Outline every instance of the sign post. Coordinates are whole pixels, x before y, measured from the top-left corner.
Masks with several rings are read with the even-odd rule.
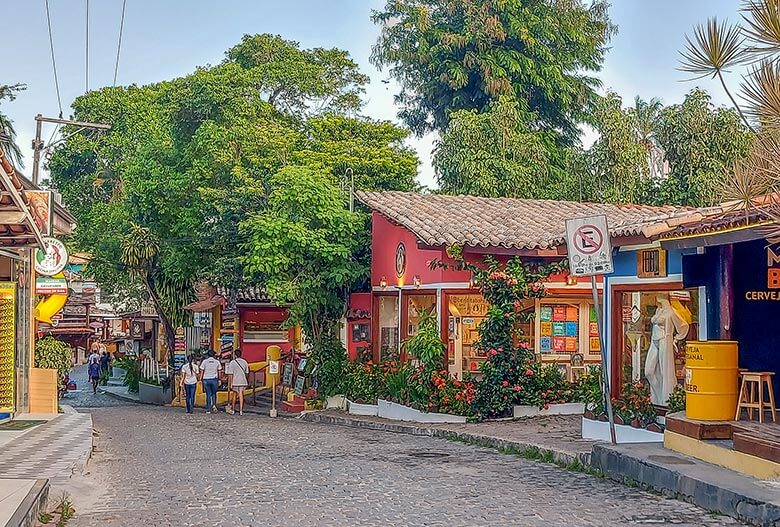
[[[276,378],[279,373],[279,360],[272,360],[268,362],[268,372],[271,377],[272,381],[272,407],[269,415],[273,418],[277,417],[278,413],[275,404],[276,399],[275,394],[275,386]]]
[[[582,218],[566,219],[567,250],[569,262],[570,274],[576,277],[591,276],[591,282],[593,299],[601,351],[602,367],[602,384],[610,430],[611,442],[616,444],[616,436],[611,398],[610,381],[608,371],[608,361],[602,322],[602,312],[597,289],[596,276],[613,273],[612,251],[606,215],[599,215]]]

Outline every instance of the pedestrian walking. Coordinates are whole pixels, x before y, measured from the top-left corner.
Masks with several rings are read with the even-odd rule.
[[[242,358],[242,353],[240,349],[234,350],[234,357],[228,365],[226,371],[228,378],[228,385],[230,392],[230,409],[229,413],[235,413],[236,401],[238,397],[239,411],[239,415],[243,415],[244,401],[244,392],[248,385],[249,365],[246,360]]]
[[[100,361],[100,366],[101,372],[103,372],[108,373],[109,369],[110,357],[108,353],[104,351],[101,352]]]
[[[187,363],[181,367],[180,376],[180,391],[183,390],[185,394],[186,404],[186,409],[187,413],[193,413],[197,383],[200,370],[199,366],[195,363],[193,354],[188,355]]]
[[[200,376],[205,394],[206,398],[206,413],[218,412],[216,405],[216,397],[220,374],[222,367],[220,361],[215,358],[215,354],[213,350],[209,350],[207,359],[202,362],[200,366]]]
[[[93,389],[93,394],[96,394],[98,385],[100,378],[100,365],[97,358],[93,358],[92,362],[89,365],[88,369],[88,373]]]
[[[91,346],[91,352],[87,359],[87,365],[91,365],[94,359],[99,359],[100,357],[99,353],[100,349],[100,345],[98,341],[94,341]]]

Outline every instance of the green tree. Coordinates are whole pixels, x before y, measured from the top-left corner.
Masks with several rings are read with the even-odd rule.
[[[122,284],[131,294],[141,285],[160,313],[171,343],[175,326],[186,323],[185,311],[195,280],[207,279],[216,284],[238,287],[246,284],[239,248],[244,239],[238,225],[247,217],[265,213],[273,186],[272,176],[288,165],[308,164],[329,180],[352,167],[358,188],[412,188],[418,160],[402,143],[406,133],[392,124],[336,114],[356,92],[354,83],[334,81],[312,87],[313,78],[329,71],[353,70],[344,64],[347,54],[301,50],[296,44],[268,35],[247,38],[228,52],[228,60],[216,67],[200,68],[190,75],[148,86],[100,89],[78,98],[74,104],[76,119],[112,124],[110,132],[99,137],[71,135],[54,154],[50,166],[54,187],[61,191],[66,204],[80,223],[72,242],[77,249],[93,256],[91,270],[100,284]],[[275,59],[263,62],[244,47],[270,41],[277,46]],[[272,99],[264,83],[273,70],[276,82],[287,87]],[[301,57],[309,57],[314,74],[302,75]],[[310,116],[314,105],[328,111]],[[300,97],[300,105],[292,105],[293,97]],[[324,59],[333,55],[332,67]]]
[[[366,242],[364,220],[359,213],[350,213],[345,206],[345,197],[334,180],[326,172],[298,167],[288,167],[276,173],[271,179],[272,188],[266,211],[252,215],[240,225],[247,239],[242,248],[245,254],[243,262],[248,273],[264,283],[269,296],[277,303],[291,305],[289,322],[301,324],[312,350],[316,366],[328,369],[326,363],[335,357],[338,363],[344,352],[339,339],[339,322],[344,313],[345,300],[354,283],[362,279],[367,270],[365,263],[358,261],[354,256]]]
[[[0,146],[13,164],[18,167],[24,168],[23,158],[19,147],[16,141],[16,132],[11,119],[4,113],[0,110]],[[0,84],[0,103],[4,100],[13,101],[19,92],[25,90],[27,85],[18,83],[11,85]]]
[[[388,0],[384,9],[373,13],[373,20],[381,26],[381,34],[372,54],[372,62],[379,67],[389,67],[390,74],[402,85],[396,101],[403,107],[399,115],[412,130],[419,134],[432,130],[443,131],[449,122],[450,114],[458,110],[483,110],[501,95],[513,95],[528,110],[529,129],[550,131],[563,144],[575,144],[579,136],[577,125],[585,120],[588,112],[598,97],[595,91],[600,82],[590,74],[600,70],[608,41],[614,30],[607,13],[608,2],[596,0],[589,7],[581,0],[553,1],[531,0]]]
[[[733,168],[736,162],[748,155],[753,135],[741,121],[737,112],[732,109],[714,107],[708,94],[696,88],[685,96],[683,103],[666,107],[661,111],[656,136],[669,166],[669,172],[665,178],[655,179],[650,191],[650,202],[657,204],[671,204],[697,206],[711,205],[721,200],[718,190],[720,183]]]

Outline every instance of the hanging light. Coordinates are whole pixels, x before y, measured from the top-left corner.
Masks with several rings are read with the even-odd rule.
[[[380,287],[384,289],[385,288],[387,287],[387,281],[386,277],[382,276],[379,283]]]
[[[577,284],[578,283],[577,278],[577,277],[570,274],[568,274],[566,278],[566,284],[569,286],[573,286]]]
[[[413,283],[415,287],[416,288],[420,288],[421,284],[421,280],[419,275],[415,275],[413,278]]]

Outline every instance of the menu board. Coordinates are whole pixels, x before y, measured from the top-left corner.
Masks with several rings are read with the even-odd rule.
[[[16,285],[12,282],[2,282],[0,286],[0,412],[6,413],[14,411],[15,350],[15,303]]]

